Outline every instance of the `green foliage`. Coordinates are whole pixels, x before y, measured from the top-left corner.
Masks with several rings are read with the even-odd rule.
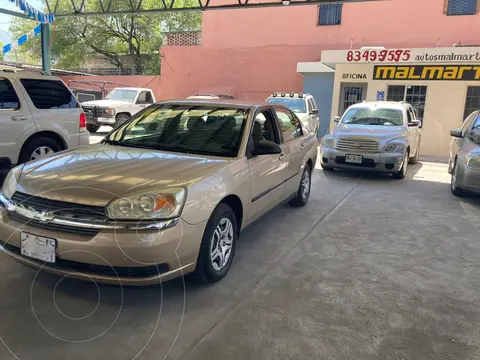
[[[136,74],[158,74],[160,70],[160,60],[158,52],[163,40],[162,32],[200,30],[201,24],[201,14],[197,12],[173,12],[171,13],[156,13],[132,16],[124,15],[112,17],[77,17],[57,19],[51,27],[51,54],[55,67],[65,69],[78,69],[87,60],[102,55],[110,60],[113,66],[121,68],[125,66],[124,59],[120,55],[130,55],[133,61]],[[17,55],[23,59],[33,60],[38,63],[41,58],[40,36],[38,36],[17,49]],[[35,22],[19,18],[12,22],[10,29],[15,38],[27,33],[35,26]],[[111,11],[126,10],[131,10],[130,0],[113,0]],[[159,8],[163,6],[161,0],[144,0],[141,8]],[[71,0],[59,0],[58,12],[71,12]],[[98,0],[86,0],[86,5],[89,11],[101,11]],[[198,5],[198,0],[176,0],[175,7]]]

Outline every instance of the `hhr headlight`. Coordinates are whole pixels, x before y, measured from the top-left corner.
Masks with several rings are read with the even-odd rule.
[[[11,169],[4,181],[2,189],[2,193],[5,198],[10,200],[13,196],[16,190],[18,181],[23,170],[24,165],[22,164]]]
[[[394,141],[387,143],[384,149],[385,152],[403,152],[405,148],[405,147],[404,143],[396,142],[397,141]]]
[[[186,190],[183,188],[170,188],[162,190],[147,192],[128,196],[112,201],[107,207],[107,214],[109,218],[118,220],[165,219],[174,218],[179,216],[186,198]]]
[[[334,146],[334,138],[324,137],[323,137],[321,142],[321,146],[328,148],[333,148]]]

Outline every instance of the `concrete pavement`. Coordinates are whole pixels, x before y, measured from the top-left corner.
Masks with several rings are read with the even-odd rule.
[[[36,273],[0,253],[0,336],[5,345],[0,347],[0,359],[197,359],[406,359],[480,359],[480,304],[479,300],[480,276],[480,199],[456,199],[450,194],[445,164],[422,163],[410,169],[408,179],[399,182],[387,176],[315,171],[311,201],[302,210],[283,205],[242,233],[232,270],[222,282],[209,286],[200,286],[189,278],[146,289],[122,289],[79,282]]]

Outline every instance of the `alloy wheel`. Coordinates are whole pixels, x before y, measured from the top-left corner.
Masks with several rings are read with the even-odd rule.
[[[211,241],[210,253],[211,263],[214,270],[219,271],[223,269],[227,264],[229,260],[232,251],[233,243],[234,232],[232,223],[229,219],[225,217],[220,220],[213,234]]]
[[[301,195],[303,200],[306,200],[308,197],[310,190],[311,181],[310,180],[310,173],[307,171],[306,170],[303,174],[301,184]]]
[[[30,160],[36,160],[52,154],[56,152],[51,148],[47,146],[40,146],[34,150],[30,158]]]

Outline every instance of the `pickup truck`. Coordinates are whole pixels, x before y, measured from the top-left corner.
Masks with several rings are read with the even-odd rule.
[[[102,100],[89,101],[81,103],[87,119],[87,129],[91,132],[96,132],[100,126],[105,125],[117,127],[144,108],[156,102],[155,96],[152,90],[147,88],[115,88]]]

